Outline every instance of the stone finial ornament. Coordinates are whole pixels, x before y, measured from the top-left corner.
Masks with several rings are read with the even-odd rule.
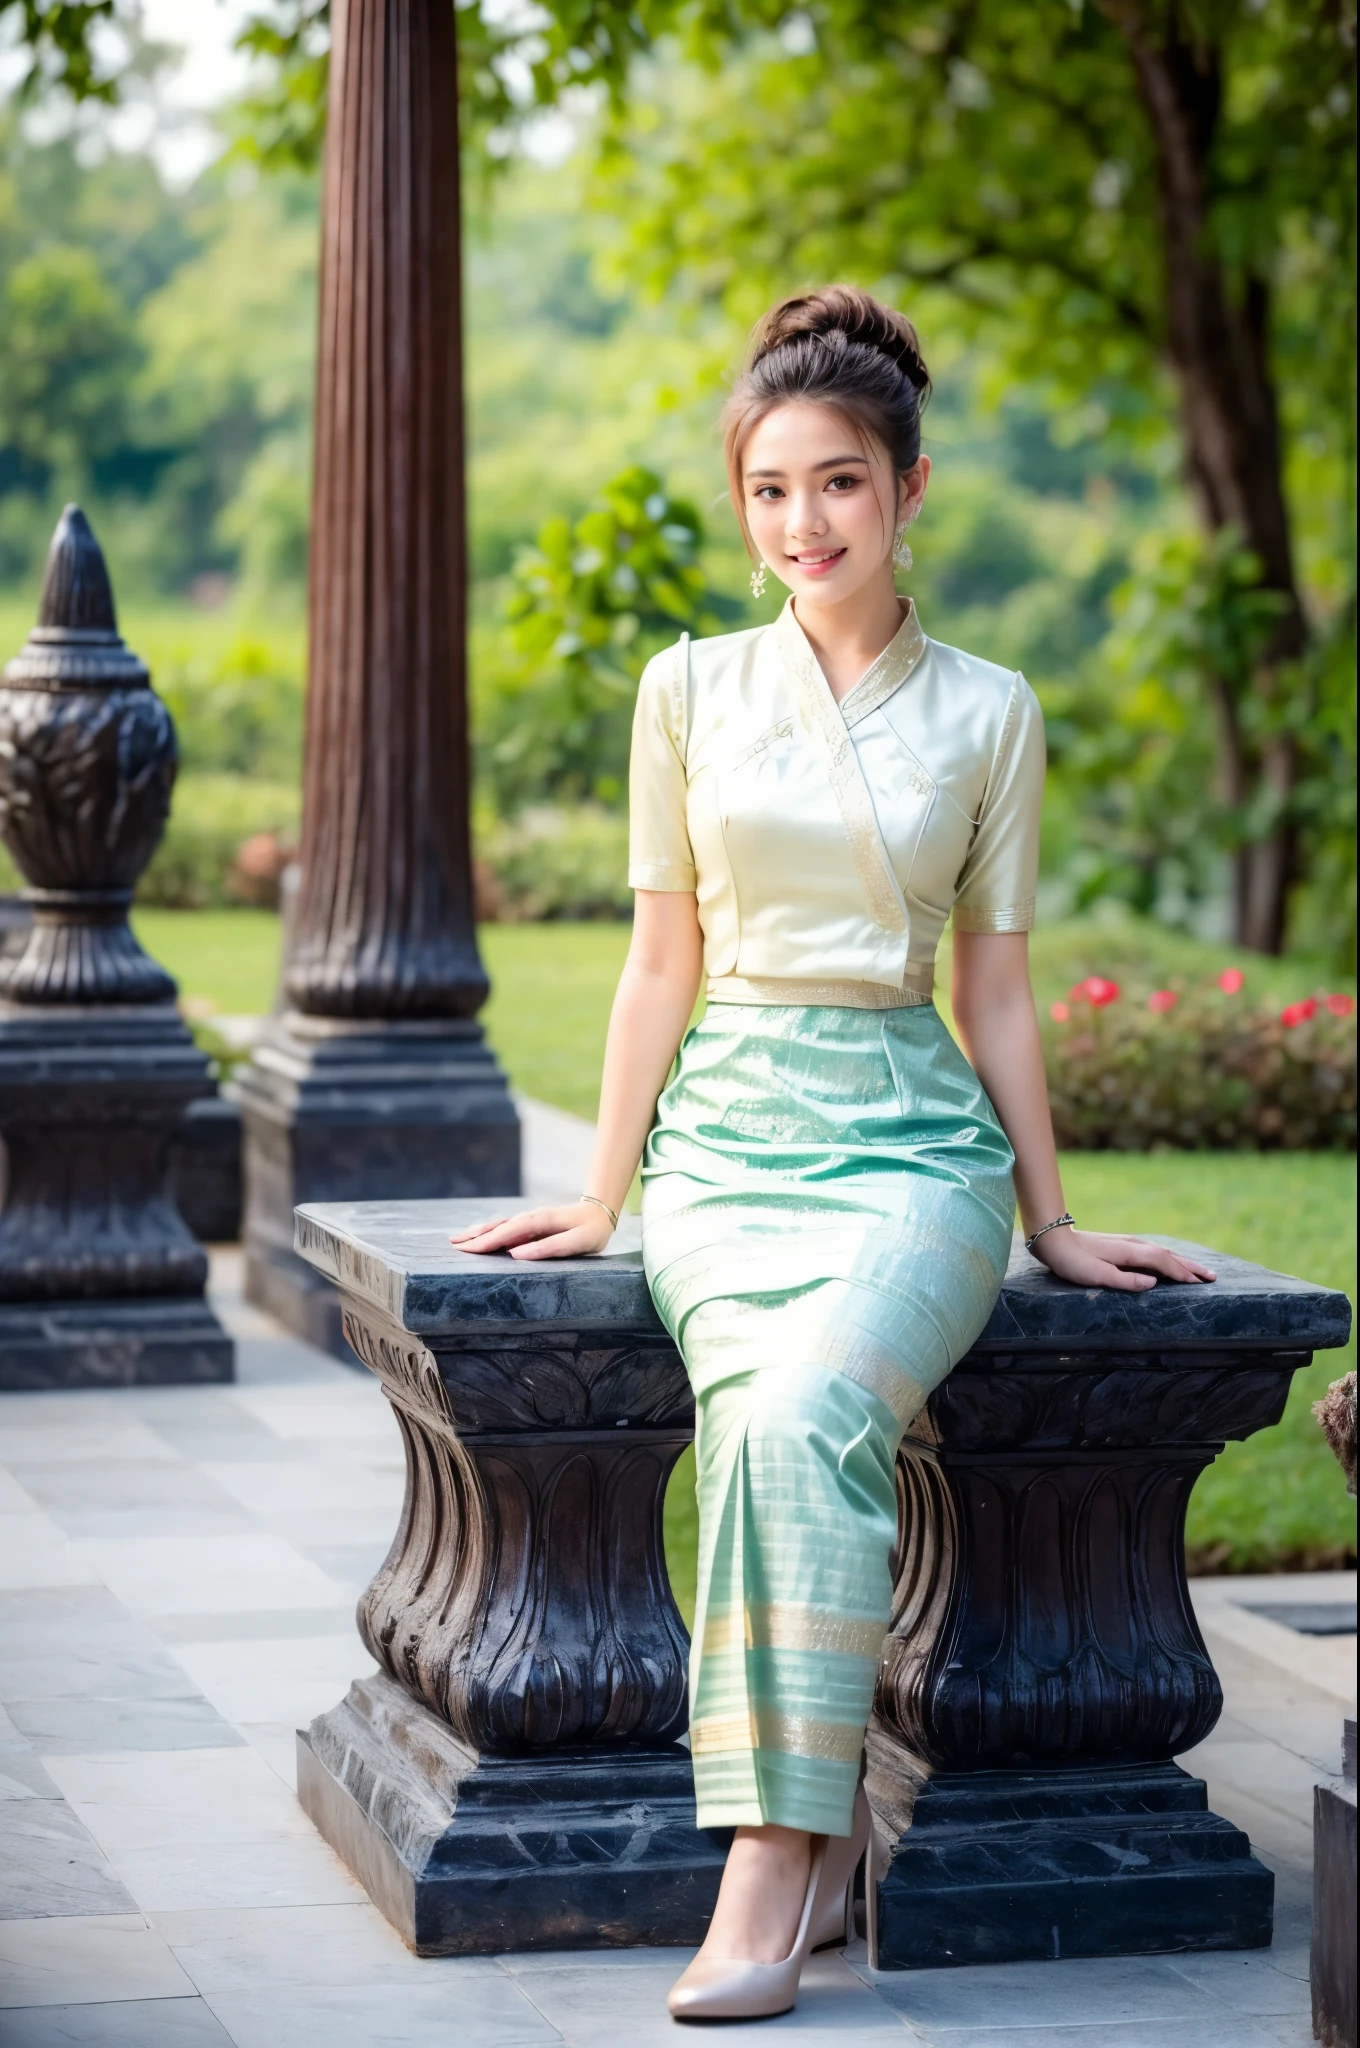
[[[25,879],[34,925],[19,956],[0,962],[0,999],[35,1005],[148,1003],[173,999],[175,983],[137,944],[127,921],[134,886],[164,831],[177,765],[176,737],[168,710],[151,688],[148,670],[119,636],[110,581],[102,553],[82,510],[72,503],[61,514],[49,551],[37,623],[20,653],[6,665],[0,685],[0,834]]]
[[[216,1095],[209,1064],[174,1005],[175,983],[139,946],[127,922],[134,886],[164,830],[177,763],[174,726],[143,665],[120,638],[106,564],[82,511],[72,504],[62,514],[50,549],[37,627],[0,677],[0,833],[25,877],[32,925],[0,959],[0,1391],[220,1381],[233,1377],[233,1346],[205,1299],[208,1258],[176,1207],[170,1150],[191,1107]]]

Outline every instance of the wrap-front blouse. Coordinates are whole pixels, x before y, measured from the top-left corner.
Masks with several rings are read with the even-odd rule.
[[[1042,713],[1023,677],[926,637],[909,600],[898,634],[838,705],[788,601],[773,625],[692,642],[688,636],[650,661],[640,683],[634,722],[630,782],[630,886],[650,891],[696,891],[709,998],[724,1001],[889,1008],[930,1000],[936,946],[951,909],[958,930],[1023,933],[1033,925],[1045,756]]]

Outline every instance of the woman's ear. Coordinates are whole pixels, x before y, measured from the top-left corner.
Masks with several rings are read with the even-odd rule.
[[[925,493],[931,469],[931,461],[929,456],[921,454],[912,469],[901,473],[899,480],[899,518],[909,521],[915,518],[919,512]]]

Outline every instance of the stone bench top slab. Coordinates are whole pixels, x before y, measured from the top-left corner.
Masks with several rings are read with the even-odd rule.
[[[458,1253],[449,1242],[450,1232],[514,1209],[514,1197],[308,1204],[296,1209],[296,1251],[347,1294],[420,1337],[466,1339],[523,1333],[529,1328],[662,1335],[642,1270],[639,1218],[625,1216],[607,1254],[532,1263]],[[974,1353],[1043,1350],[1069,1345],[1104,1352],[1144,1352],[1165,1349],[1329,1349],[1345,1344],[1350,1331],[1350,1305],[1345,1295],[1167,1236],[1161,1242],[1205,1258],[1219,1275],[1212,1285],[1182,1286],[1165,1283],[1141,1294],[1071,1288],[1026,1254],[1017,1237],[1001,1297]]]

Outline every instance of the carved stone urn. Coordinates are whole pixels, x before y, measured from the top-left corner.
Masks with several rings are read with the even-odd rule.
[[[27,947],[0,971],[0,990],[9,1001],[33,1004],[147,1003],[173,998],[175,983],[139,946],[126,920],[134,886],[164,831],[177,767],[176,741],[169,713],[150,687],[149,671],[119,636],[107,566],[80,507],[67,505],[52,541],[36,625],[22,651],[6,665],[0,701],[0,834],[27,881],[34,922]]]
[[[204,1301],[207,1257],[178,1213],[169,1184],[169,1146],[188,1104],[213,1092],[208,1063],[174,1009],[175,983],[140,947],[127,921],[134,885],[164,830],[177,763],[174,727],[142,664],[120,638],[105,561],[82,511],[72,504],[62,514],[50,549],[37,626],[0,681],[0,834],[23,875],[33,920],[25,945],[0,965],[0,1389],[230,1378],[233,1348]]]

